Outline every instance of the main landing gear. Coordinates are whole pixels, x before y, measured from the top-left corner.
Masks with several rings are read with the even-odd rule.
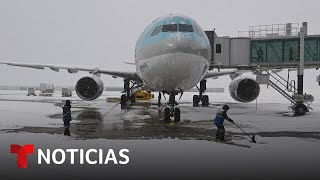
[[[121,109],[125,108],[133,104],[134,102],[135,104],[135,98],[133,94],[131,94],[131,92],[132,86],[130,89],[130,81],[125,79],[124,80],[124,93],[126,94],[122,94],[121,97],[120,103],[121,105]]]
[[[158,107],[162,106],[161,105],[161,92],[159,92],[158,95]]]
[[[164,110],[164,117],[163,121],[166,123],[169,123],[171,119],[169,118],[173,117],[174,118],[174,122],[180,122],[181,118],[180,117],[180,108],[176,108],[174,107],[178,104],[175,100],[175,96],[178,94],[176,93],[170,93],[169,100],[169,104],[168,102],[169,107],[166,107]]]
[[[201,105],[201,106],[206,107],[210,106],[209,105],[209,96],[207,95],[203,95],[204,91],[205,93],[206,87],[206,82],[208,81],[204,80],[201,80],[200,83],[200,88],[197,87],[199,91],[199,95],[194,95],[193,98],[193,107],[198,107],[200,102],[202,102]]]

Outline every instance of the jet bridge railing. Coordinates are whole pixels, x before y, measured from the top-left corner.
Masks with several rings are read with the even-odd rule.
[[[288,80],[285,79],[276,72],[274,70],[270,69],[270,72],[272,73],[268,73],[270,76],[271,77],[275,80],[280,83],[285,87],[286,87],[286,91],[296,93],[298,91],[295,85],[295,82],[294,85],[293,86],[291,82],[293,82],[291,81],[290,83],[288,78]],[[296,81],[293,81],[294,82]]]
[[[248,31],[238,31],[238,36],[241,37],[260,38],[280,37],[297,36],[298,36],[299,30],[299,24],[297,23],[288,23],[286,24],[280,24],[262,25],[250,26]]]
[[[282,95],[284,97],[291,102],[292,105],[296,105],[299,103],[294,97],[294,96],[298,90],[297,89],[297,88],[290,83],[276,72],[271,69],[267,70],[264,71],[270,76],[270,77],[268,85],[269,85]],[[304,103],[306,104],[309,109],[312,109],[310,103],[305,101]],[[253,72],[257,75],[261,74],[261,72],[253,69]],[[288,89],[289,86],[292,90],[293,88],[293,92]],[[290,93],[293,93],[293,95],[288,94]]]

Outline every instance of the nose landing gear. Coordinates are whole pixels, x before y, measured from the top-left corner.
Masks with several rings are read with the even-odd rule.
[[[206,87],[206,82],[208,81],[204,80],[201,80],[200,83],[200,88],[197,87],[199,91],[199,95],[194,95],[193,98],[193,107],[198,107],[200,102],[202,102],[201,106],[206,107],[210,106],[209,105],[209,96],[207,95],[203,95],[204,91],[205,93]]]
[[[179,104],[175,101],[175,97],[177,94],[175,93],[171,93],[169,99],[169,104],[168,102],[169,107],[166,107],[164,110],[164,117],[163,121],[166,123],[169,123],[171,119],[169,118],[172,117],[174,118],[174,122],[180,122],[181,118],[180,117],[180,108],[175,108],[176,104],[177,105]]]
[[[133,104],[134,102],[135,104],[135,98],[133,94],[131,94],[131,90],[132,86],[130,89],[130,81],[125,79],[124,80],[124,93],[126,94],[122,94],[121,97],[120,103],[121,105],[121,109],[123,109]]]

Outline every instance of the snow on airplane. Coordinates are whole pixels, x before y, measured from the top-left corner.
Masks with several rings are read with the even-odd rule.
[[[57,65],[31,64],[7,62],[0,62],[0,64],[6,64],[12,66],[16,66],[39,69],[49,68],[57,72],[61,69],[65,69],[70,73],[76,73],[79,71],[88,71],[90,75],[83,77],[77,81],[75,88],[78,96],[84,100],[93,100],[99,97],[102,93],[104,89],[103,83],[99,76],[103,73],[111,76],[124,78],[124,85],[125,93],[121,97],[121,106],[127,106],[128,102],[132,102],[130,82],[142,83],[146,90],[161,92],[169,95],[169,100],[168,107],[164,111],[164,121],[169,121],[172,116],[175,122],[180,122],[180,109],[176,107],[175,96],[184,92],[195,86],[200,82],[199,95],[194,95],[193,100],[193,105],[198,106],[201,101],[203,106],[209,106],[209,97],[206,95],[202,95],[206,88],[206,79],[228,74],[238,73],[236,69],[208,71],[211,58],[211,47],[207,36],[201,27],[191,18],[184,16],[171,14],[166,16],[160,17],[147,26],[136,43],[135,54],[135,60],[136,72],[114,71],[97,68]],[[260,89],[258,83],[252,79],[239,77],[234,79],[229,86],[230,95],[236,100],[240,102],[249,102],[255,100],[259,94]]]

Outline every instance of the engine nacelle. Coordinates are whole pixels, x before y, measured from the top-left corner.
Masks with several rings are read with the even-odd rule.
[[[229,86],[229,92],[232,98],[237,101],[240,102],[250,102],[255,100],[259,95],[260,91],[260,87],[258,82],[253,79],[245,77],[238,77],[231,82]]]
[[[85,76],[78,80],[75,89],[77,94],[81,99],[89,101],[92,100],[96,99],[101,96],[102,92],[103,94],[104,86],[102,80],[98,77],[94,75],[89,75],[91,76]]]

